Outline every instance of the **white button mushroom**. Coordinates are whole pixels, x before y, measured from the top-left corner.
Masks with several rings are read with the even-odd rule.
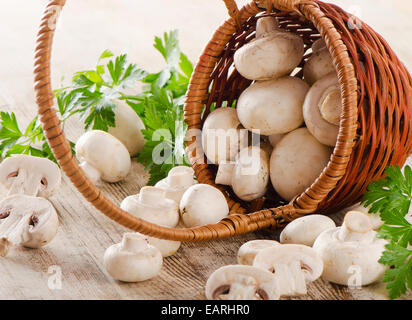
[[[319,254],[322,258],[325,266],[323,271],[322,278],[331,282],[342,285],[351,285],[351,278],[357,279],[356,285],[368,285],[381,279],[384,274],[386,267],[378,262],[384,250],[387,243],[386,239],[376,239],[376,233],[372,228],[372,224],[368,216],[360,212],[352,211],[345,215],[343,226],[324,231],[316,240],[313,247]]]
[[[357,206],[352,207],[350,211],[359,211],[363,213],[368,215],[371,221],[373,229],[377,231],[384,223],[382,219],[381,218],[379,213],[369,213],[369,209],[361,205],[357,205]]]
[[[288,32],[278,28],[278,23],[276,19],[272,17],[262,17],[257,21],[256,32],[256,38],[250,42],[244,45],[235,52],[234,57],[234,63],[237,70],[243,77],[252,80],[262,80],[275,79],[290,74],[299,64],[302,60],[304,52],[304,44],[302,38],[294,33]]]
[[[277,278],[281,297],[282,296],[288,296],[305,295],[307,292],[306,284],[314,281],[321,276],[323,268],[323,262],[322,260],[315,250],[307,246],[294,244],[284,244],[270,248],[264,249],[257,254],[253,262],[253,266],[273,272]]]
[[[320,174],[327,164],[331,154],[331,149],[317,141],[306,128],[300,128],[288,134],[277,144],[272,153],[270,160],[270,175],[271,181],[277,193],[284,199],[289,201],[306,190],[315,180]]]
[[[205,120],[202,131],[202,144],[204,152],[209,161],[216,164],[233,160],[241,148],[247,145],[247,130],[242,129],[236,110],[233,108],[226,107],[222,108],[219,108],[212,111]]]
[[[234,192],[239,198],[246,201],[250,201],[259,198],[265,194],[269,181],[269,159],[267,153],[258,147],[254,146],[242,149],[238,154],[233,172],[232,181],[231,185]]]
[[[213,272],[207,281],[205,288],[205,295],[208,300],[279,300],[279,291],[276,278],[271,272],[250,266],[240,265],[229,265],[220,268]]]
[[[8,191],[8,195],[17,194],[24,194],[34,196],[39,196],[47,198],[54,194],[61,182],[61,173],[59,167],[52,161],[48,159],[26,155],[15,155],[5,159],[0,165],[0,182]]]
[[[239,120],[244,127],[249,130],[258,130],[261,135],[269,135],[287,133],[301,126],[303,122],[303,117],[302,106],[309,88],[308,84],[302,80],[296,77],[284,77],[279,79],[259,82],[256,82],[243,91],[238,100],[236,108]]]
[[[118,182],[124,179],[128,174],[130,172],[131,166],[130,154],[126,148],[117,138],[106,132],[98,130],[93,130],[84,133],[78,140],[75,147],[76,155],[80,162],[80,166],[91,180],[96,183],[101,179],[107,182]]]
[[[127,197],[121,202],[120,208],[142,219],[160,226],[169,227],[175,227],[179,221],[179,216],[178,205],[174,200],[166,198],[166,191],[160,188],[148,186],[142,187],[139,194]],[[146,236],[147,241],[152,245],[159,249],[163,257],[167,257],[176,253],[182,242],[162,239]]]
[[[313,85],[317,81],[326,75],[332,72],[336,73],[331,55],[330,54],[323,39],[319,39],[313,43],[312,48],[312,54],[305,63],[303,70],[304,78],[309,85]]]
[[[107,271],[114,279],[125,282],[138,282],[147,280],[152,278],[159,274],[163,263],[163,259],[160,251],[148,243],[144,236],[134,233],[127,233],[123,235],[122,242],[111,246],[106,250],[103,258],[105,267]]]
[[[115,116],[115,127],[109,127],[108,133],[112,135],[122,142],[129,152],[130,156],[134,156],[138,154],[142,149],[144,145],[145,141],[144,137],[141,131],[143,129],[145,129],[143,122],[137,114],[125,101],[116,99],[113,102],[116,107],[114,110]]]
[[[317,81],[310,89],[305,99],[303,106],[303,115],[306,126],[315,138],[325,145],[334,146],[336,143],[339,130],[339,121],[342,110],[342,106],[340,88],[336,73],[331,73]]]
[[[210,185],[204,184],[196,184],[187,189],[182,198],[180,204],[180,211],[183,223],[187,227],[193,227],[216,223],[228,215],[229,211],[229,207],[223,194],[220,190]]]
[[[179,204],[184,192],[191,186],[197,182],[194,178],[194,171],[191,167],[185,166],[176,166],[169,171],[167,178],[161,180],[154,186],[165,190],[165,197],[172,200]]]
[[[32,248],[39,248],[49,243],[55,236],[57,232],[59,224],[58,216],[53,206],[48,200],[43,198],[24,195],[13,195],[6,198],[0,202],[0,256],[6,256],[11,246],[22,246]]]
[[[316,239],[322,232],[326,230],[335,228],[336,226],[335,222],[330,218],[324,215],[314,214],[299,218],[289,223],[280,234],[280,242],[285,243],[300,244],[308,246],[312,246]]]
[[[272,240],[267,240],[261,239],[263,240],[252,240],[245,243],[239,248],[237,256],[237,260],[239,264],[246,265],[253,265],[253,262],[257,253],[263,250],[264,249],[274,247],[280,245],[280,243],[276,241]]]

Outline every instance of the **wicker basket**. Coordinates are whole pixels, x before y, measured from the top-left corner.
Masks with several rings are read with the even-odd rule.
[[[85,198],[104,214],[124,226],[141,233],[160,238],[184,241],[196,241],[222,238],[249,232],[268,227],[282,227],[295,218],[315,212],[326,213],[346,207],[358,201],[370,182],[382,177],[386,166],[393,164],[403,165],[412,148],[411,134],[412,78],[383,38],[366,25],[337,6],[314,0],[255,0],[239,10],[234,0],[224,0],[230,16],[216,31],[203,52],[194,70],[187,95],[185,107],[185,119],[190,129],[201,129],[203,120],[210,110],[210,106],[221,107],[224,101],[231,104],[250,83],[232,68],[234,51],[253,38],[257,16],[268,14],[278,17],[281,27],[301,35],[308,49],[316,39],[323,38],[332,57],[338,75],[343,101],[338,140],[328,164],[316,181],[303,193],[289,203],[283,203],[278,199],[259,199],[250,203],[243,203],[236,199],[227,187],[217,186],[226,195],[232,214],[216,224],[192,228],[178,229],[161,227],[137,218],[122,210],[112,202],[91,183],[79,167],[63,131],[53,106],[53,96],[50,78],[50,60],[55,21],[66,0],[55,0],[50,2],[44,14],[38,36],[35,57],[35,88],[38,110],[48,142],[62,169]],[[197,156],[194,150],[201,147],[200,141],[194,136],[187,144],[189,158],[199,182],[214,185],[216,167],[205,163],[203,157]]]

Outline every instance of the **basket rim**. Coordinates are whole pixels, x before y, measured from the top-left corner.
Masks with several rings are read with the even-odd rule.
[[[61,124],[54,107],[54,97],[51,84],[51,67],[50,63],[53,39],[57,20],[67,0],[50,0],[42,17],[37,38],[34,59],[34,86],[36,102],[38,106],[38,112],[46,138],[60,166],[75,187],[83,196],[89,202],[102,213],[119,224],[136,232],[163,239],[179,241],[198,241],[222,238],[253,231],[270,226],[279,226],[293,219],[297,214],[308,213],[305,209],[305,203],[315,195],[310,192],[300,196],[294,203],[299,205],[299,210],[290,205],[247,215],[239,214],[231,215],[216,224],[183,229],[162,227],[138,218],[123,210],[99,190],[87,177],[72,153],[70,145],[64,134]],[[291,11],[301,12],[319,22],[318,30],[324,35],[328,35],[327,47],[334,57],[341,65],[338,75],[344,92],[355,92],[357,80],[347,52],[343,48],[343,43],[336,44],[339,33],[328,18],[324,15],[315,1],[302,0],[300,5],[297,0],[271,0],[275,6],[283,5],[288,2],[291,7]],[[338,142],[345,147],[341,154],[335,155],[341,159],[337,163],[348,161],[356,129],[353,125],[356,121],[356,96],[352,95],[345,97],[344,110],[347,114],[340,126]],[[229,18],[218,30],[231,33],[235,32],[236,24],[233,18]],[[242,20],[250,12],[262,10],[253,2],[240,10]],[[196,79],[193,75],[189,89],[195,84]],[[315,183],[316,188],[322,189],[321,184]]]

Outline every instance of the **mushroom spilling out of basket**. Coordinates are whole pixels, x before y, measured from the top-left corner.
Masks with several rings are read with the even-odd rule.
[[[412,226],[407,216],[412,197],[412,171],[407,165],[402,173],[401,167],[412,150],[412,78],[385,40],[364,23],[352,27],[350,15],[337,6],[314,0],[256,0],[238,10],[234,0],[224,0],[231,17],[213,35],[192,73],[191,63],[177,50],[166,50],[159,38],[154,46],[164,55],[173,54],[166,62],[180,61],[163,72],[150,75],[133,65],[113,73],[112,68],[125,66],[124,54],[106,65],[114,81],[104,84],[113,89],[127,86],[133,78],[151,83],[151,91],[128,102],[142,118],[131,126],[132,136],[121,129],[106,133],[100,130],[89,131],[78,140],[76,152],[82,171],[64,135],[55,112],[51,112],[50,51],[54,30],[41,29],[36,52],[36,91],[44,134],[58,162],[84,197],[107,216],[139,234],[125,234],[122,242],[107,249],[104,260],[108,273],[114,278],[126,282],[144,281],[161,273],[163,259],[177,252],[182,241],[199,241],[223,238],[267,228],[284,228],[279,240],[254,241],[244,244],[238,251],[238,264],[225,266],[215,271],[206,283],[205,294],[208,299],[277,299],[284,296],[306,295],[311,282],[320,278],[341,285],[359,287],[383,279],[393,299],[412,289]],[[172,135],[164,141],[174,146],[170,163],[157,163],[158,174],[151,177],[153,186],[142,187],[139,194],[126,197],[119,208],[92,183],[119,182],[127,176],[131,167],[130,157],[143,149],[138,157],[153,166],[154,132],[163,123],[169,131],[183,120],[181,109],[185,85],[188,86],[184,108],[184,121],[187,126],[186,156],[192,167],[174,165],[182,152],[183,133]],[[7,227],[20,221],[30,224],[50,220],[50,229],[40,244],[49,242],[57,228],[52,208],[28,197],[25,203],[34,203],[21,213],[18,204],[12,206],[6,201],[0,214],[3,252],[12,244],[28,245],[19,238],[28,231]],[[113,124],[114,112],[103,127],[95,103],[89,104],[86,128],[107,130]],[[6,180],[14,181],[11,188],[15,190],[32,180],[21,165],[21,170],[7,170]],[[361,200],[365,207],[348,212],[341,227],[324,215],[353,205]],[[99,67],[97,84],[82,77],[73,79],[75,86],[82,85],[87,94],[102,87]],[[60,114],[72,109],[63,106],[75,96],[61,90],[57,96]],[[27,187],[32,197],[52,186],[51,182],[39,186],[39,175],[35,184]],[[43,205],[46,213],[32,220],[31,207]],[[16,118],[2,113],[3,123],[14,123]],[[143,141],[139,131],[144,127],[143,134],[151,134],[149,141]],[[43,144],[43,156],[51,157],[48,146]],[[158,88],[164,74],[171,77]],[[110,135],[121,132],[119,139]],[[152,103],[141,106],[148,98]],[[123,98],[131,97],[118,93]]]

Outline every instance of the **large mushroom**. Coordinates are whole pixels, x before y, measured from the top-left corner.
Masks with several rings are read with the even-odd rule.
[[[330,146],[335,146],[339,130],[340,117],[342,110],[342,102],[339,82],[336,73],[330,73],[319,80],[311,87],[306,96],[303,106],[303,115],[306,126],[313,136],[323,144]]]
[[[307,292],[306,284],[314,281],[321,276],[323,268],[323,261],[316,251],[307,246],[294,244],[284,244],[275,247],[264,249],[258,252],[253,262],[253,266],[273,272],[277,278],[281,297],[282,296],[288,296],[305,295]]]
[[[381,279],[387,267],[378,262],[388,242],[384,239],[380,239],[376,238],[376,233],[373,229],[372,223],[369,217],[365,213],[354,211],[350,211],[345,216],[342,226],[325,231],[319,235],[314,244],[312,249],[316,250],[324,262],[324,268],[322,278],[331,282],[342,285],[351,285],[351,279],[354,275],[352,269],[356,266],[356,272],[355,277],[358,281],[357,285],[361,286],[373,283]]]
[[[39,248],[48,244],[55,236],[57,232],[59,224],[58,216],[52,204],[45,198],[16,194],[8,197],[0,202],[0,256],[6,256],[12,246],[22,246],[32,248]]]
[[[276,279],[272,273],[252,266],[240,265],[228,265],[218,269],[211,274],[206,283],[205,292],[206,298],[210,300],[279,300],[279,290]]]
[[[237,70],[243,77],[252,80],[264,80],[275,79],[290,74],[299,64],[302,60],[304,52],[304,46],[303,39],[294,33],[288,32],[283,30],[278,27],[278,21],[273,17],[263,17],[257,20],[256,33],[256,38],[250,42],[244,45],[235,52],[234,57],[234,63]]]
[[[238,118],[235,108],[225,107],[213,110],[207,117],[204,123],[202,133],[202,144],[205,155],[210,162],[217,164],[224,162],[228,162],[234,159],[240,149],[247,145],[247,140],[248,136],[247,131],[243,129]]]
[[[250,131],[257,131],[262,135],[269,135],[287,133],[301,126],[303,122],[303,117],[302,106],[309,88],[308,84],[299,78],[290,76],[273,80],[256,82],[243,91],[238,100],[236,110],[237,110],[238,118],[243,126]]]
[[[246,265],[253,265],[253,262],[257,254],[264,249],[274,247],[280,245],[280,243],[276,241],[272,240],[260,239],[258,240],[252,240],[245,243],[239,248],[237,255],[237,260],[239,264]]]
[[[84,170],[85,174],[96,184],[101,179],[107,182],[118,182],[124,179],[130,172],[131,166],[130,154],[126,148],[117,138],[106,132],[98,130],[93,130],[84,133],[78,140],[75,147],[76,156],[80,163],[80,167]]]
[[[61,173],[59,167],[52,161],[48,159],[26,155],[15,155],[5,159],[0,165],[0,182],[8,191],[8,195],[17,194],[23,194],[47,198],[54,194],[61,182]]]
[[[144,145],[145,141],[141,130],[146,128],[145,127],[142,121],[135,111],[123,100],[116,99],[113,102],[116,107],[114,110],[115,116],[115,127],[109,127],[108,133],[112,135],[122,142],[129,152],[130,156],[134,156],[138,154],[142,149]]]
[[[304,79],[309,85],[313,85],[317,81],[328,74],[332,72],[336,73],[332,58],[329,52],[323,39],[319,39],[313,43],[312,48],[312,54],[307,60],[303,68]]]
[[[306,128],[300,128],[289,133],[277,144],[272,153],[270,160],[270,176],[272,184],[279,195],[285,200],[290,201],[296,196],[305,191],[315,180],[320,174],[327,164],[331,154],[331,149],[324,145],[314,138]]]

